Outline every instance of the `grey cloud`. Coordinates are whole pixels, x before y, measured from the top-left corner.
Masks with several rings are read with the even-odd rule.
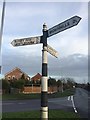
[[[75,54],[65,57],[57,59],[51,56],[48,56],[48,75],[50,76],[54,75],[52,76],[60,76],[64,75],[65,77],[65,75],[72,76],[88,76],[88,56],[81,54]],[[33,75],[37,73],[37,72],[41,73],[42,67],[42,57],[37,56],[33,56],[29,57],[31,56],[26,57],[14,55],[11,59],[11,57],[7,55],[8,56],[4,55],[6,56],[3,56],[3,60],[2,64],[3,68],[2,70],[3,74],[4,74],[9,71],[15,67],[19,67],[24,71],[30,75]]]
[[[88,56],[81,54],[75,54],[71,55],[67,57],[62,58],[57,61],[52,60],[52,62],[50,64],[50,73],[53,74],[51,73],[56,73],[58,75],[67,75],[71,76],[69,75],[76,76],[88,76]]]
[[[17,67],[21,68],[21,69],[30,75],[30,74],[34,74],[38,72],[41,72],[41,61],[40,57],[30,56],[32,57],[26,57],[22,55],[23,56],[17,55],[13,55],[12,57],[7,55],[4,56],[3,54],[2,68],[2,73],[4,74],[14,68]]]

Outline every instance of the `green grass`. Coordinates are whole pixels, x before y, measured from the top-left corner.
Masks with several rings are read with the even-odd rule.
[[[24,99],[36,99],[40,98],[40,94],[35,93],[27,94],[19,93],[21,94],[3,94],[2,96],[2,100],[16,100],[19,99],[17,100]]]
[[[41,94],[37,93],[26,94],[20,93],[22,94],[3,94],[2,96],[2,100],[16,100],[19,99],[17,100],[24,99],[40,99],[41,98]],[[62,94],[62,92],[52,93],[54,94],[48,94],[48,98],[56,98],[68,96],[73,95],[75,93],[75,89],[69,89],[65,90]]]
[[[2,116],[3,120],[5,118],[40,118],[40,111],[30,111],[28,112],[22,112],[8,113],[3,113]],[[77,118],[77,120],[80,120],[80,116],[72,112],[68,112],[60,110],[49,110],[49,118]]]
[[[2,94],[0,94],[0,100],[2,100]]]
[[[49,98],[54,98],[63,97],[70,96],[75,94],[75,89],[68,89],[62,92],[52,93],[54,94],[49,95]]]

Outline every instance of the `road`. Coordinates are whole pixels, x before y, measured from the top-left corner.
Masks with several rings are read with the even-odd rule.
[[[84,118],[88,118],[88,117],[89,113],[88,115],[89,106],[90,105],[88,105],[90,101],[90,97],[88,95],[88,91],[85,90],[80,88],[78,88],[77,87],[76,92],[74,96],[75,105],[77,109],[77,111],[80,115],[81,116]]]
[[[83,118],[88,118],[88,100],[90,100],[90,97],[88,97],[88,92],[80,88],[78,88],[77,87],[76,92],[74,96],[70,96],[61,98],[56,98],[48,99],[48,105],[49,109],[56,109],[68,111],[73,111],[77,114],[78,114]],[[16,112],[21,111],[36,110],[40,110],[40,101],[39,99],[37,100],[21,100],[7,101],[3,101],[2,104],[2,112]]]
[[[2,110],[4,112],[16,112],[21,111],[36,110],[40,110],[40,100],[39,99],[37,100],[21,100],[7,101],[3,101]],[[48,101],[48,105],[49,109],[60,109],[73,111],[72,106],[72,102],[68,100],[68,97],[63,97],[65,98],[59,98],[49,99]]]

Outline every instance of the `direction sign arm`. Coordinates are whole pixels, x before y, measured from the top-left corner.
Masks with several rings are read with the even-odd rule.
[[[79,22],[81,19],[81,17],[77,16],[75,16],[61,23],[56,25],[56,26],[53,27],[48,30],[48,37],[49,37],[63,31],[72,27],[76,26]]]
[[[19,46],[30,45],[42,43],[41,40],[42,36],[38,36],[34,37],[30,37],[28,38],[16,39],[14,40],[10,43],[14,46]]]

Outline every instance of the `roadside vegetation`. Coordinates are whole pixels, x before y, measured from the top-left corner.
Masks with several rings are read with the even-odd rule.
[[[90,82],[86,83],[88,84],[82,83],[77,84],[76,82],[76,87],[82,88],[88,91],[89,93],[90,91]]]
[[[9,100],[24,99],[39,99],[41,98],[41,94],[39,93],[33,93],[25,94],[22,92],[24,88],[24,86],[32,86],[33,83],[34,86],[38,86],[36,85],[40,86],[41,85],[41,81],[38,81],[34,83],[34,81],[29,81],[24,78],[24,75],[22,75],[22,77],[18,80],[14,79],[14,80],[7,81],[9,80],[3,79],[2,80],[2,88],[3,92],[2,96],[2,100]],[[56,81],[56,79],[49,77],[48,82],[48,87],[50,87],[51,85],[52,88],[55,87],[57,88],[57,91],[48,94],[48,98],[64,97],[67,96],[73,95],[75,92],[75,87],[74,89],[75,84],[76,84],[72,78],[62,78]]]
[[[40,111],[29,111],[27,112],[22,112],[8,113],[3,113],[2,116],[3,119],[1,120],[4,120],[6,118],[12,118],[10,119],[17,118],[29,118],[38,119],[36,118],[40,119]],[[49,110],[49,118],[54,118],[52,119],[60,118],[64,119],[63,118],[65,119],[66,117],[66,120],[69,118],[72,119],[72,118],[75,119],[80,120],[80,116],[72,112],[70,112],[59,110]]]
[[[41,98],[41,94],[40,93],[36,93],[26,94],[21,93],[19,94],[3,94],[2,96],[2,100],[16,100],[19,99],[17,100],[26,99],[40,99]],[[50,94],[48,94],[48,98],[56,98],[68,96],[76,94],[75,93],[75,88],[71,88],[73,89],[69,89],[62,91],[64,92],[58,92]]]
[[[51,98],[56,98],[63,97],[70,96],[75,94],[75,88],[70,88],[72,89],[67,89],[62,92],[57,92],[52,94],[48,94],[48,97]]]

